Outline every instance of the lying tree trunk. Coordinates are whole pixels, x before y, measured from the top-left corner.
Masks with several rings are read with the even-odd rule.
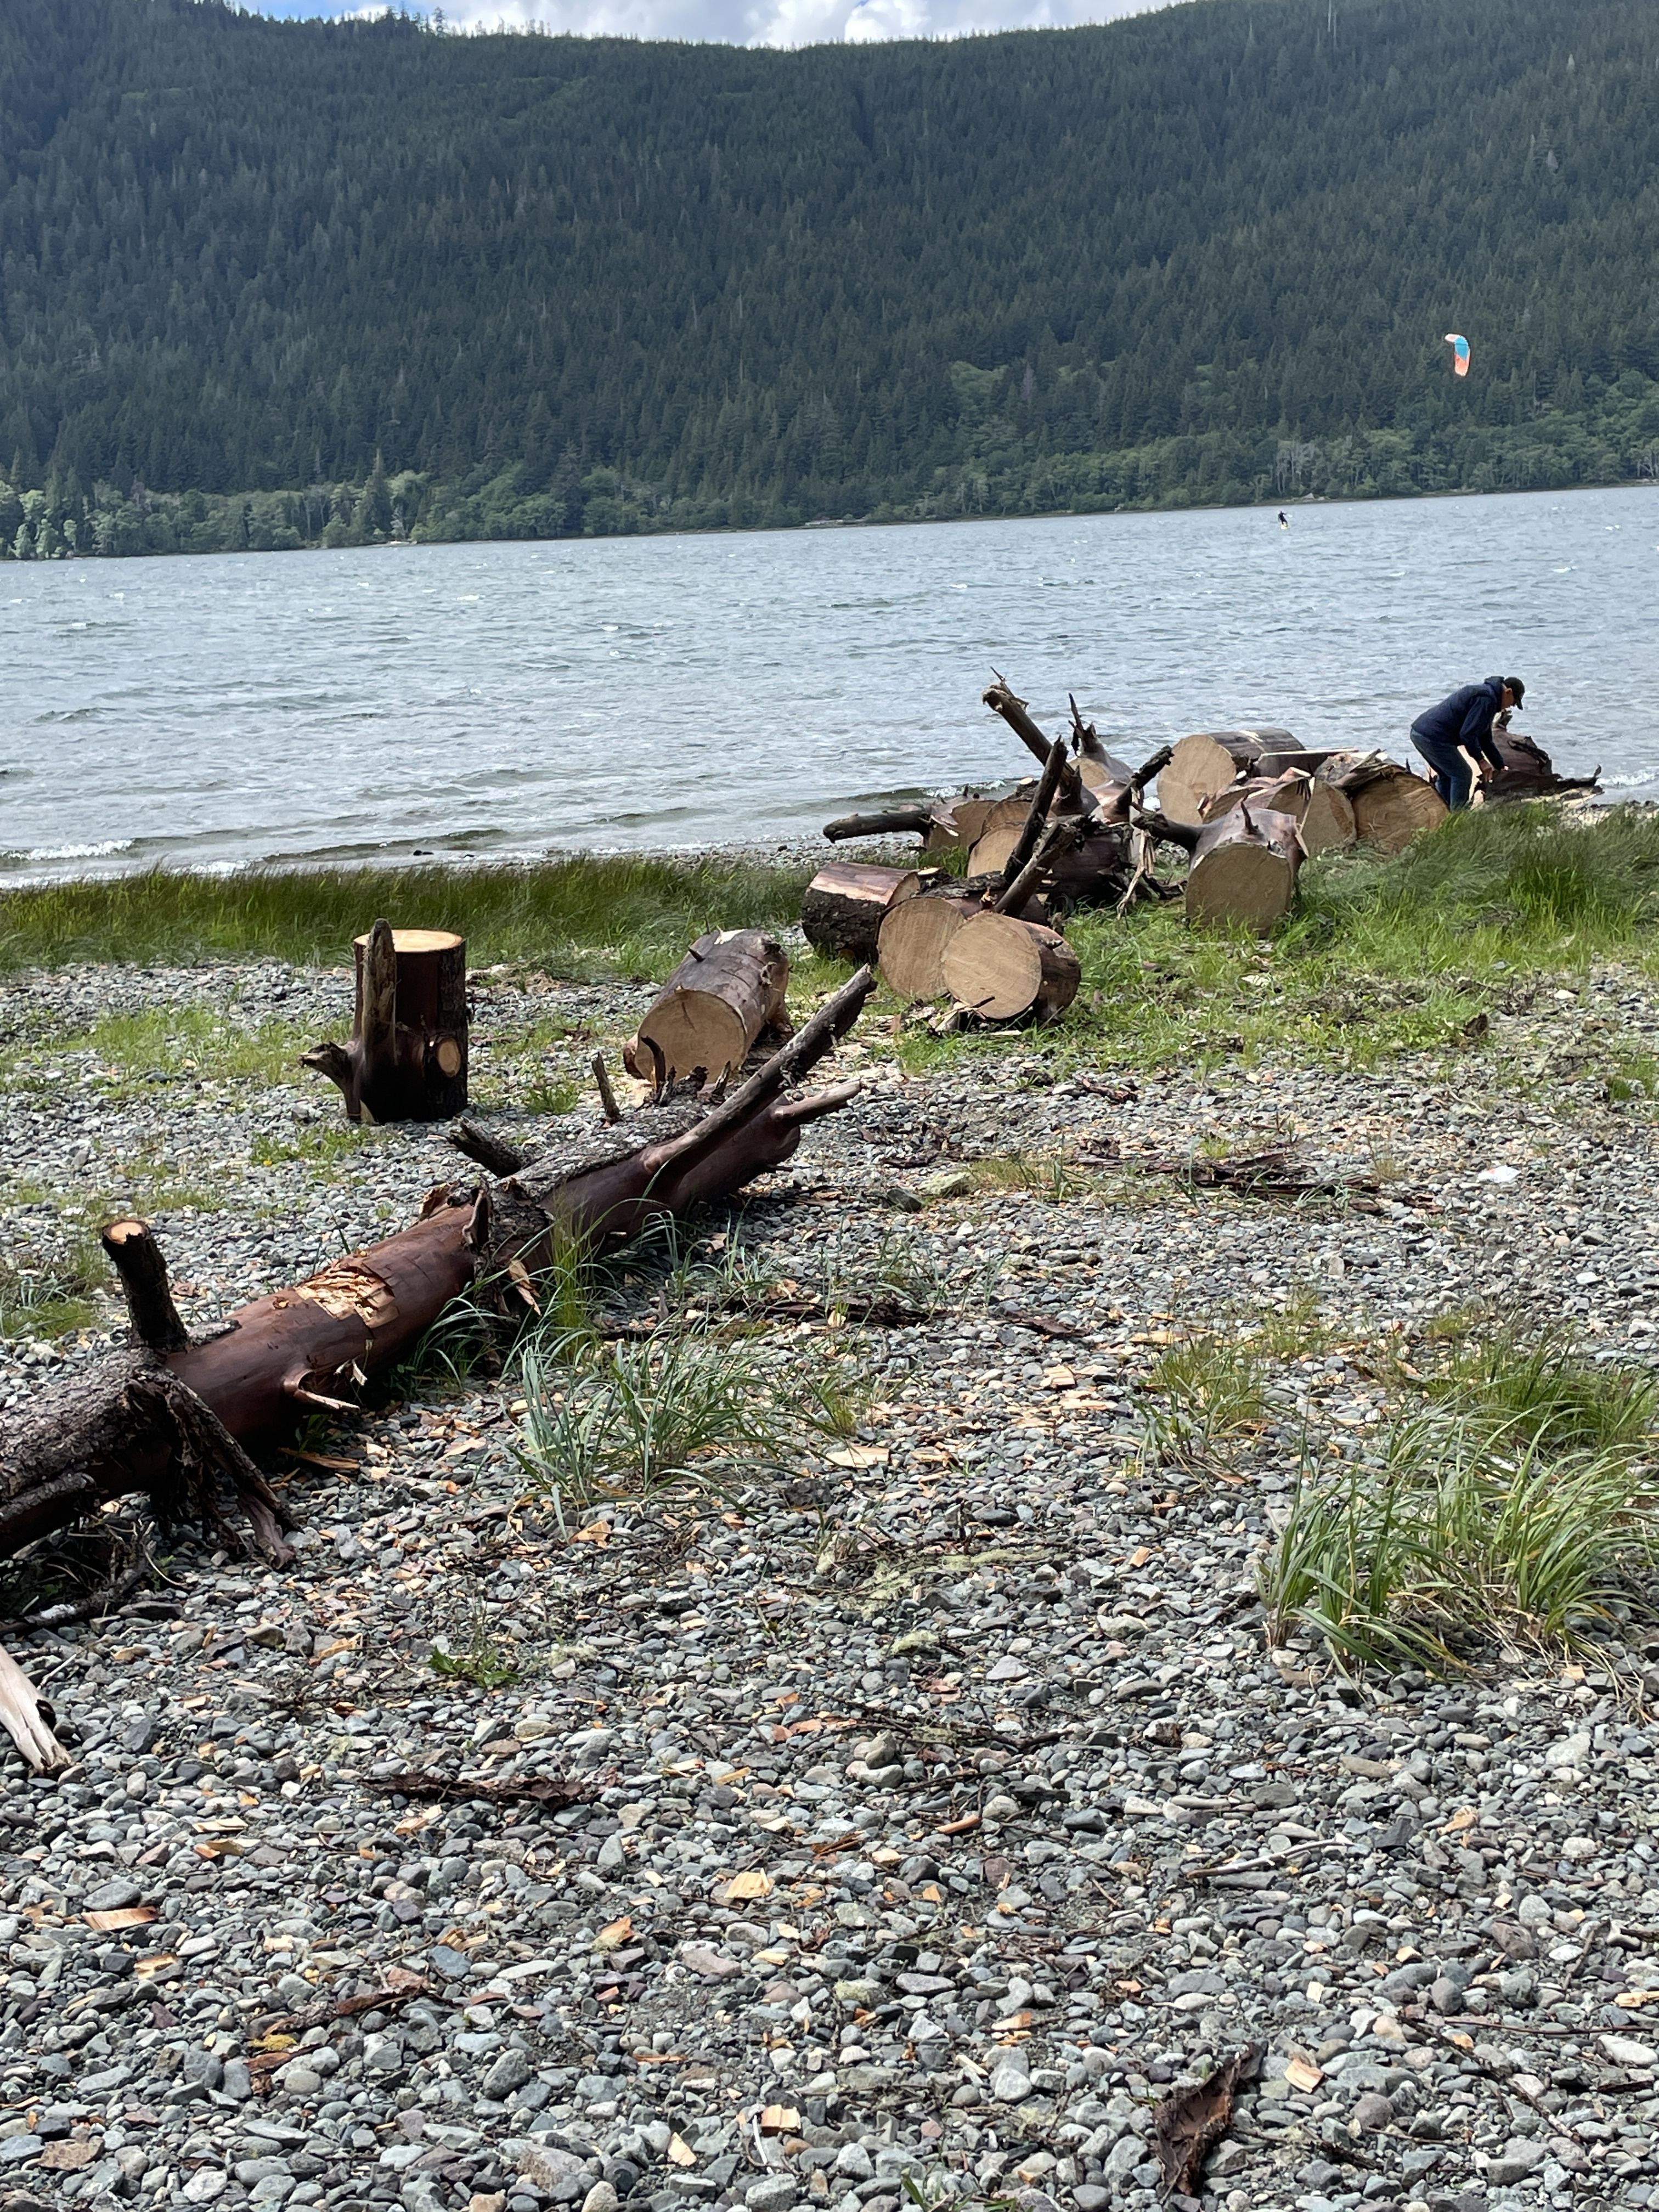
[[[1291,908],[1303,853],[1294,818],[1246,802],[1206,825],[1200,833],[1193,854],[1185,891],[1188,924],[1240,924],[1261,933],[1272,928]]]
[[[1400,851],[1419,836],[1446,820],[1448,810],[1432,786],[1405,767],[1377,751],[1365,753],[1332,754],[1317,772],[1319,781],[1344,793],[1352,808],[1357,841],[1390,853]]]
[[[787,1024],[787,960],[779,942],[760,931],[711,932],[696,940],[640,1023],[638,1032],[623,1048],[624,1065],[657,1092],[701,1074],[711,1087],[742,1064],[763,1031]],[[898,872],[851,870],[839,872]]]
[[[451,1119],[467,1103],[468,1018],[465,939],[447,932],[393,929],[384,918],[356,940],[356,1000],[353,1038],[346,1048],[329,1040],[302,1056],[303,1064],[326,1075],[341,1088],[349,1119],[362,1122],[429,1121]]]
[[[1075,998],[1082,976],[1076,953],[1056,931],[988,910],[967,921],[945,949],[942,966],[945,986],[959,1006],[985,1020],[1006,1021],[1029,1015],[1048,1019],[1065,1011]]]
[[[803,896],[800,924],[808,940],[821,954],[856,962],[874,962],[881,925],[894,908],[917,896],[922,884],[916,871],[859,864],[835,864],[819,871]]]
[[[229,1480],[266,1556],[283,1559],[282,1508],[237,1440],[280,1427],[295,1407],[344,1405],[341,1393],[408,1351],[453,1297],[475,1282],[510,1288],[533,1304],[532,1273],[560,1240],[633,1234],[648,1220],[733,1190],[794,1152],[805,1125],[848,1102],[856,1084],[792,1102],[781,1095],[849,1028],[876,981],[863,969],[749,1080],[712,1112],[685,1097],[644,1109],[574,1146],[544,1156],[502,1184],[434,1190],[419,1223],[307,1280],[243,1307],[215,1334],[162,1353],[147,1346],[79,1368],[37,1397],[27,1413],[0,1428],[0,1555],[8,1554],[131,1492],[145,1492],[164,1520],[199,1520],[234,1546],[218,1500],[221,1479]],[[155,1296],[158,1257],[146,1232],[118,1239],[115,1254],[149,1249],[126,1275],[146,1281],[130,1305],[135,1334],[173,1308]]]
[[[937,823],[940,810],[931,804],[892,808],[867,814],[854,814],[831,821],[824,826],[823,836],[831,842],[915,833],[926,838]]]
[[[1274,779],[1254,778],[1243,781],[1204,802],[1204,820],[1206,825],[1247,801],[1253,806],[1291,815],[1299,824],[1304,854],[1309,859],[1326,850],[1355,842],[1353,809],[1344,793],[1302,772],[1290,771]]]
[[[942,964],[946,948],[966,922],[983,909],[978,890],[954,883],[898,905],[883,921],[878,939],[878,960],[882,976],[902,1003],[914,1004],[936,1000],[945,994]]]
[[[1597,790],[1600,784],[1600,765],[1589,777],[1573,778],[1561,776],[1555,771],[1550,756],[1534,739],[1520,732],[1494,729],[1492,738],[1504,765],[1485,788],[1486,802]]]
[[[1160,811],[1170,820],[1195,825],[1202,823],[1203,801],[1226,790],[1241,775],[1256,775],[1264,756],[1272,756],[1277,766],[1300,750],[1291,732],[1274,728],[1199,732],[1183,738],[1173,747],[1170,761],[1158,780]]]

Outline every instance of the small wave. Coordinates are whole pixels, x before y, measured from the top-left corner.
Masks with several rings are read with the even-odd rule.
[[[0,851],[0,865],[22,865],[72,860],[100,858],[133,849],[137,841],[134,839],[123,839],[5,851]]]

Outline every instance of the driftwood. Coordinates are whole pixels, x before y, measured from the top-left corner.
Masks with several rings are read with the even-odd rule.
[[[1288,770],[1273,779],[1249,778],[1204,801],[1203,819],[1206,824],[1248,800],[1252,805],[1289,815],[1297,822],[1306,857],[1355,842],[1356,834],[1353,809],[1344,791],[1300,770]]]
[[[940,810],[931,804],[886,809],[866,814],[853,814],[826,823],[823,834],[829,842],[838,842],[913,833],[926,837],[934,826]]]
[[[712,932],[698,939],[640,1022],[638,1032],[623,1048],[623,1062],[637,1079],[649,1082],[656,1093],[700,1073],[711,1086],[742,1064],[763,1032],[784,1024],[788,965],[781,945],[761,931]]]
[[[1588,777],[1563,777],[1556,772],[1550,757],[1538,743],[1525,733],[1494,726],[1491,738],[1504,765],[1486,785],[1486,802],[1594,791],[1600,788],[1600,764]]]
[[[801,927],[814,949],[830,957],[861,962],[875,960],[881,927],[893,908],[919,895],[922,879],[916,871],[871,865],[837,862],[818,872],[802,897]]]
[[[468,1018],[465,939],[447,932],[396,929],[382,918],[355,942],[356,996],[353,1037],[347,1047],[330,1040],[302,1055],[302,1064],[327,1076],[341,1089],[348,1117],[360,1122],[449,1120],[467,1103]]]
[[[230,1485],[259,1551],[285,1559],[283,1507],[245,1452],[241,1440],[280,1429],[298,1408],[355,1409],[348,1393],[407,1352],[454,1297],[475,1283],[533,1304],[533,1274],[564,1242],[634,1234],[648,1221],[729,1193],[792,1154],[807,1123],[848,1103],[856,1083],[794,1100],[782,1096],[849,1028],[876,982],[864,968],[738,1090],[713,1109],[683,1094],[644,1108],[576,1144],[553,1149],[500,1183],[438,1188],[412,1227],[240,1310],[214,1334],[163,1351],[145,1343],[74,1370],[0,1429],[0,1555],[7,1555],[129,1493],[144,1493],[166,1522],[201,1522],[234,1547],[238,1541],[219,1499],[222,1482]],[[120,1224],[127,1233],[109,1248],[127,1283],[134,1336],[150,1327],[163,1340],[171,1300],[157,1297],[159,1256],[140,1224]]]
[[[945,949],[941,964],[944,984],[958,1006],[986,1021],[1008,1021],[1030,1015],[1048,1019],[1065,1011],[1075,998],[1082,975],[1077,956],[1058,932],[1007,915],[987,910],[967,921]]]
[[[1303,750],[1289,731],[1273,728],[1197,732],[1183,738],[1172,748],[1170,761],[1158,780],[1158,802],[1163,813],[1172,820],[1193,825],[1202,823],[1204,801],[1226,790],[1241,775],[1274,775]]]
[[[1334,752],[1316,770],[1317,780],[1344,793],[1353,811],[1357,841],[1389,853],[1401,851],[1418,836],[1446,820],[1448,808],[1430,783],[1380,752]]]
[[[1261,932],[1272,927],[1290,909],[1303,854],[1297,823],[1291,817],[1245,802],[1203,828],[1194,848],[1186,887],[1186,908],[1188,922],[1206,925],[1239,924]]]

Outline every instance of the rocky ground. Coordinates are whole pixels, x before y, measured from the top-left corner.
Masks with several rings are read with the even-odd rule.
[[[303,1527],[285,1572],[179,1544],[156,1583],[112,1619],[13,1645],[52,1703],[76,1764],[55,1783],[8,1763],[0,1803],[0,2151],[9,2203],[444,2208],[825,2206],[881,2212],[991,2198],[1099,2212],[1162,2202],[1153,2116],[1170,2096],[1250,2045],[1262,2053],[1193,2201],[1237,2211],[1659,2203],[1659,1890],[1653,1740],[1611,1677],[1511,1650],[1455,1680],[1345,1680],[1310,1646],[1270,1647],[1253,1575],[1304,1463],[1339,1471],[1373,1446],[1389,1383],[1377,1349],[1480,1302],[1568,1316],[1599,1352],[1644,1359],[1659,1321],[1658,1200],[1646,1103],[1627,1081],[1659,1024],[1637,977],[1521,997],[1483,1041],[1376,1075],[1278,1066],[1212,1082],[1056,1073],[1036,1039],[911,1080],[876,1022],[836,1070],[868,1073],[864,1096],[703,1233],[706,1273],[675,1294],[771,1319],[749,1342],[763,1373],[840,1421],[774,1480],[594,1506],[564,1521],[520,1462],[521,1376],[405,1376],[383,1409],[272,1456]],[[163,1235],[188,1318],[198,1323],[404,1221],[458,1162],[433,1131],[344,1131],[332,1093],[289,1074],[295,1048],[343,1020],[344,980],[266,966],[176,974],[88,970],[9,983],[0,1000],[5,1163],[0,1231],[15,1282],[66,1273],[101,1210],[141,1205]],[[476,1087],[510,1127],[535,1127],[642,994],[482,978]],[[1168,1351],[1195,1331],[1268,1346],[1267,1410],[1223,1443],[1174,1420]],[[1146,1167],[1301,1133],[1310,1157],[1378,1182],[1379,1196],[1267,1203]],[[19,1407],[116,1327],[106,1302],[78,1335],[0,1348],[0,1407]],[[663,1304],[662,1261],[610,1277],[615,1326]],[[837,1322],[876,1294],[915,1317],[883,1328]],[[1658,1653],[1632,1625],[1613,1658],[1632,1682]],[[438,1799],[389,1786],[414,1769],[461,1785]],[[508,1789],[557,1776],[585,1784],[577,1802]]]

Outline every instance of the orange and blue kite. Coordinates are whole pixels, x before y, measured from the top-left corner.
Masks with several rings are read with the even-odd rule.
[[[1446,333],[1445,341],[1454,348],[1453,371],[1457,377],[1466,377],[1469,372],[1470,349],[1467,337],[1455,333]]]

